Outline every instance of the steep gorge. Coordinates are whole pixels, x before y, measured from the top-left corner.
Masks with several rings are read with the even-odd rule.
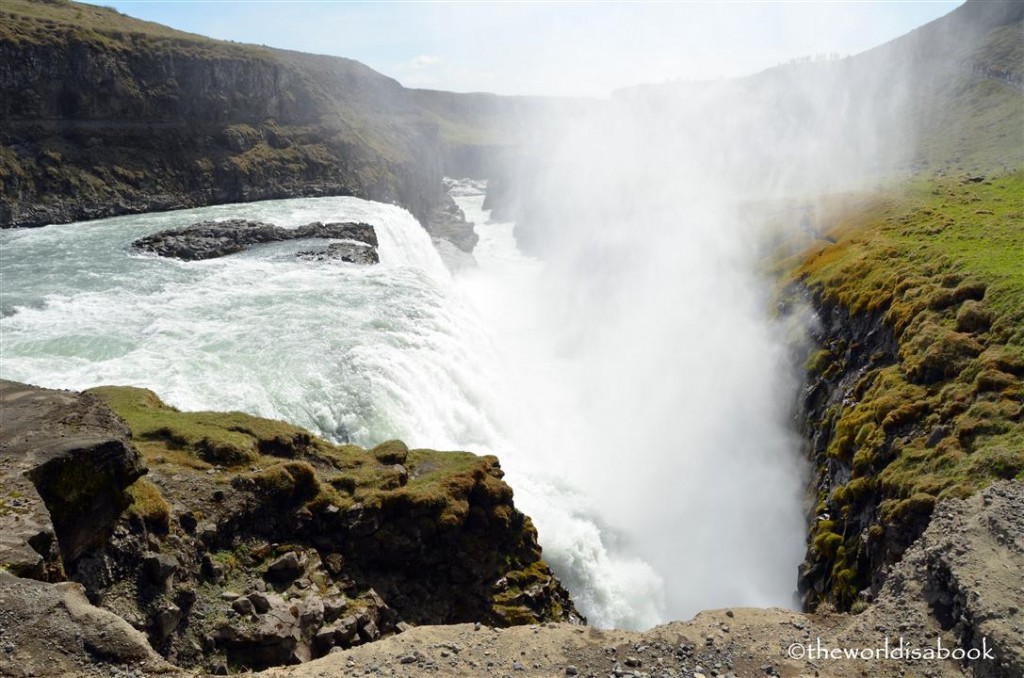
[[[822,214],[823,236],[834,242],[815,245],[786,274],[791,281],[786,304],[794,308],[808,306],[814,311],[813,346],[805,361],[806,379],[802,397],[802,425],[813,467],[813,508],[808,517],[808,549],[799,578],[802,605],[813,610],[823,603],[839,609],[861,609],[877,595],[890,571],[926,527],[939,500],[968,497],[998,479],[1024,480],[1024,287],[1015,253],[1024,249],[1020,233],[1022,173],[920,181],[884,193],[839,200]]]

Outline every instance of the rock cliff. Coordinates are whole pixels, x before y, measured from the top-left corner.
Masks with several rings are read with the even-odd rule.
[[[41,225],[130,213],[298,196],[350,195],[399,204],[410,210],[431,233],[469,251],[477,239],[472,227],[452,204],[442,184],[442,174],[470,168],[504,134],[504,143],[515,143],[516,131],[506,120],[508,112],[541,104],[489,96],[413,91],[355,61],[217,41],[124,16],[111,9],[60,0],[11,0],[0,5],[0,227]]]
[[[104,542],[118,518],[131,501],[125,489],[146,472],[140,458],[130,442],[127,427],[96,397],[29,387],[9,381],[0,381],[0,405],[3,411],[3,428],[0,441],[0,564],[15,574],[48,581],[61,581],[84,553]]]
[[[808,548],[798,581],[804,605],[811,610],[823,603],[845,610],[874,600],[895,565],[928,524],[938,500],[969,496],[998,479],[1024,479],[1024,291],[1012,253],[1022,248],[1019,212],[1011,197],[1024,189],[1024,175],[1018,172],[1002,176],[931,180],[824,209],[821,219],[831,240],[815,244],[792,271],[791,304],[807,304],[814,312],[813,347],[806,359],[807,381],[803,396],[803,427],[814,469]]]
[[[496,458],[462,453],[412,449],[395,440],[371,450],[329,444],[296,427],[237,413],[176,412],[142,389],[103,387],[82,395],[2,382],[5,424],[2,434],[4,503],[0,516],[4,526],[0,565],[24,577],[80,583],[91,601],[145,633],[151,646],[177,665],[216,671],[230,667],[258,668],[307,661],[338,647],[350,647],[419,625],[476,621],[500,626],[556,621],[583,622],[565,591],[543,560],[530,519],[516,510]],[[14,584],[0,583],[5,595],[16,597]],[[141,459],[150,467],[144,478]]]

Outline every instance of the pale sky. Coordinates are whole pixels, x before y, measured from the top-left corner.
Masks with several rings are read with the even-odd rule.
[[[618,87],[683,79],[710,79],[753,73],[797,57],[826,53],[853,54],[893,39],[954,9],[961,2],[944,0],[815,2],[373,2],[217,0],[105,0],[95,3],[111,6],[126,14],[217,38],[353,58],[411,87],[518,94],[605,96]]]

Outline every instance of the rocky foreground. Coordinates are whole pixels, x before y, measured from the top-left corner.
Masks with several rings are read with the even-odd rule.
[[[146,390],[108,387],[79,394],[2,382],[3,427],[0,444],[0,675],[191,675],[265,668],[267,676],[414,675],[489,676],[1014,676],[1024,674],[1024,482],[1001,481],[969,499],[940,502],[929,527],[889,575],[875,602],[856,614],[811,614],[775,609],[716,610],[640,633],[588,629],[542,560],[530,521],[515,510],[494,458],[408,449],[395,441],[370,451],[325,443],[292,426],[235,413],[180,413]],[[829,651],[875,652],[889,641],[890,659],[847,657]],[[892,655],[901,644],[919,653],[908,659]],[[956,650],[965,654],[964,660],[931,656]]]
[[[475,625],[415,628],[396,636],[296,667],[269,671],[266,675],[297,678],[346,675],[551,676],[635,677],[786,676],[852,677],[857,676],[974,676],[1018,678],[1024,669],[1024,482],[1009,481],[998,483],[971,499],[947,501],[939,506],[930,527],[891,574],[877,602],[859,614],[809,614],[777,609],[738,609],[701,612],[692,621],[671,623],[642,633],[588,629],[561,624],[501,629]],[[976,660],[898,658],[896,650],[902,640],[904,648],[924,652],[963,650],[981,656]],[[891,658],[829,658],[832,650],[874,652],[889,640]]]
[[[542,559],[532,522],[515,508],[496,459],[465,453],[410,449],[396,440],[371,449],[327,443],[294,426],[237,413],[177,412],[143,389],[107,387],[80,394],[3,381],[0,385],[0,536],[0,675],[61,675],[140,661],[216,673],[298,663],[395,634],[417,625],[479,621],[496,626],[553,621],[582,622],[568,595]]]

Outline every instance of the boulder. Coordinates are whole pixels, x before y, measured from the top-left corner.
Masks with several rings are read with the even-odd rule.
[[[284,582],[293,581],[301,575],[303,571],[303,564],[297,554],[293,551],[281,555],[268,566],[265,576],[269,581]]]
[[[231,663],[257,669],[284,664],[297,663],[308,650],[303,651],[299,648],[302,637],[298,606],[286,601],[280,596],[268,594],[269,609],[254,620],[238,618],[222,623],[213,636],[216,644],[225,650]]]
[[[143,562],[148,578],[155,584],[162,584],[170,578],[175,572],[179,565],[177,558],[172,555],[162,554],[150,554],[144,557]]]

